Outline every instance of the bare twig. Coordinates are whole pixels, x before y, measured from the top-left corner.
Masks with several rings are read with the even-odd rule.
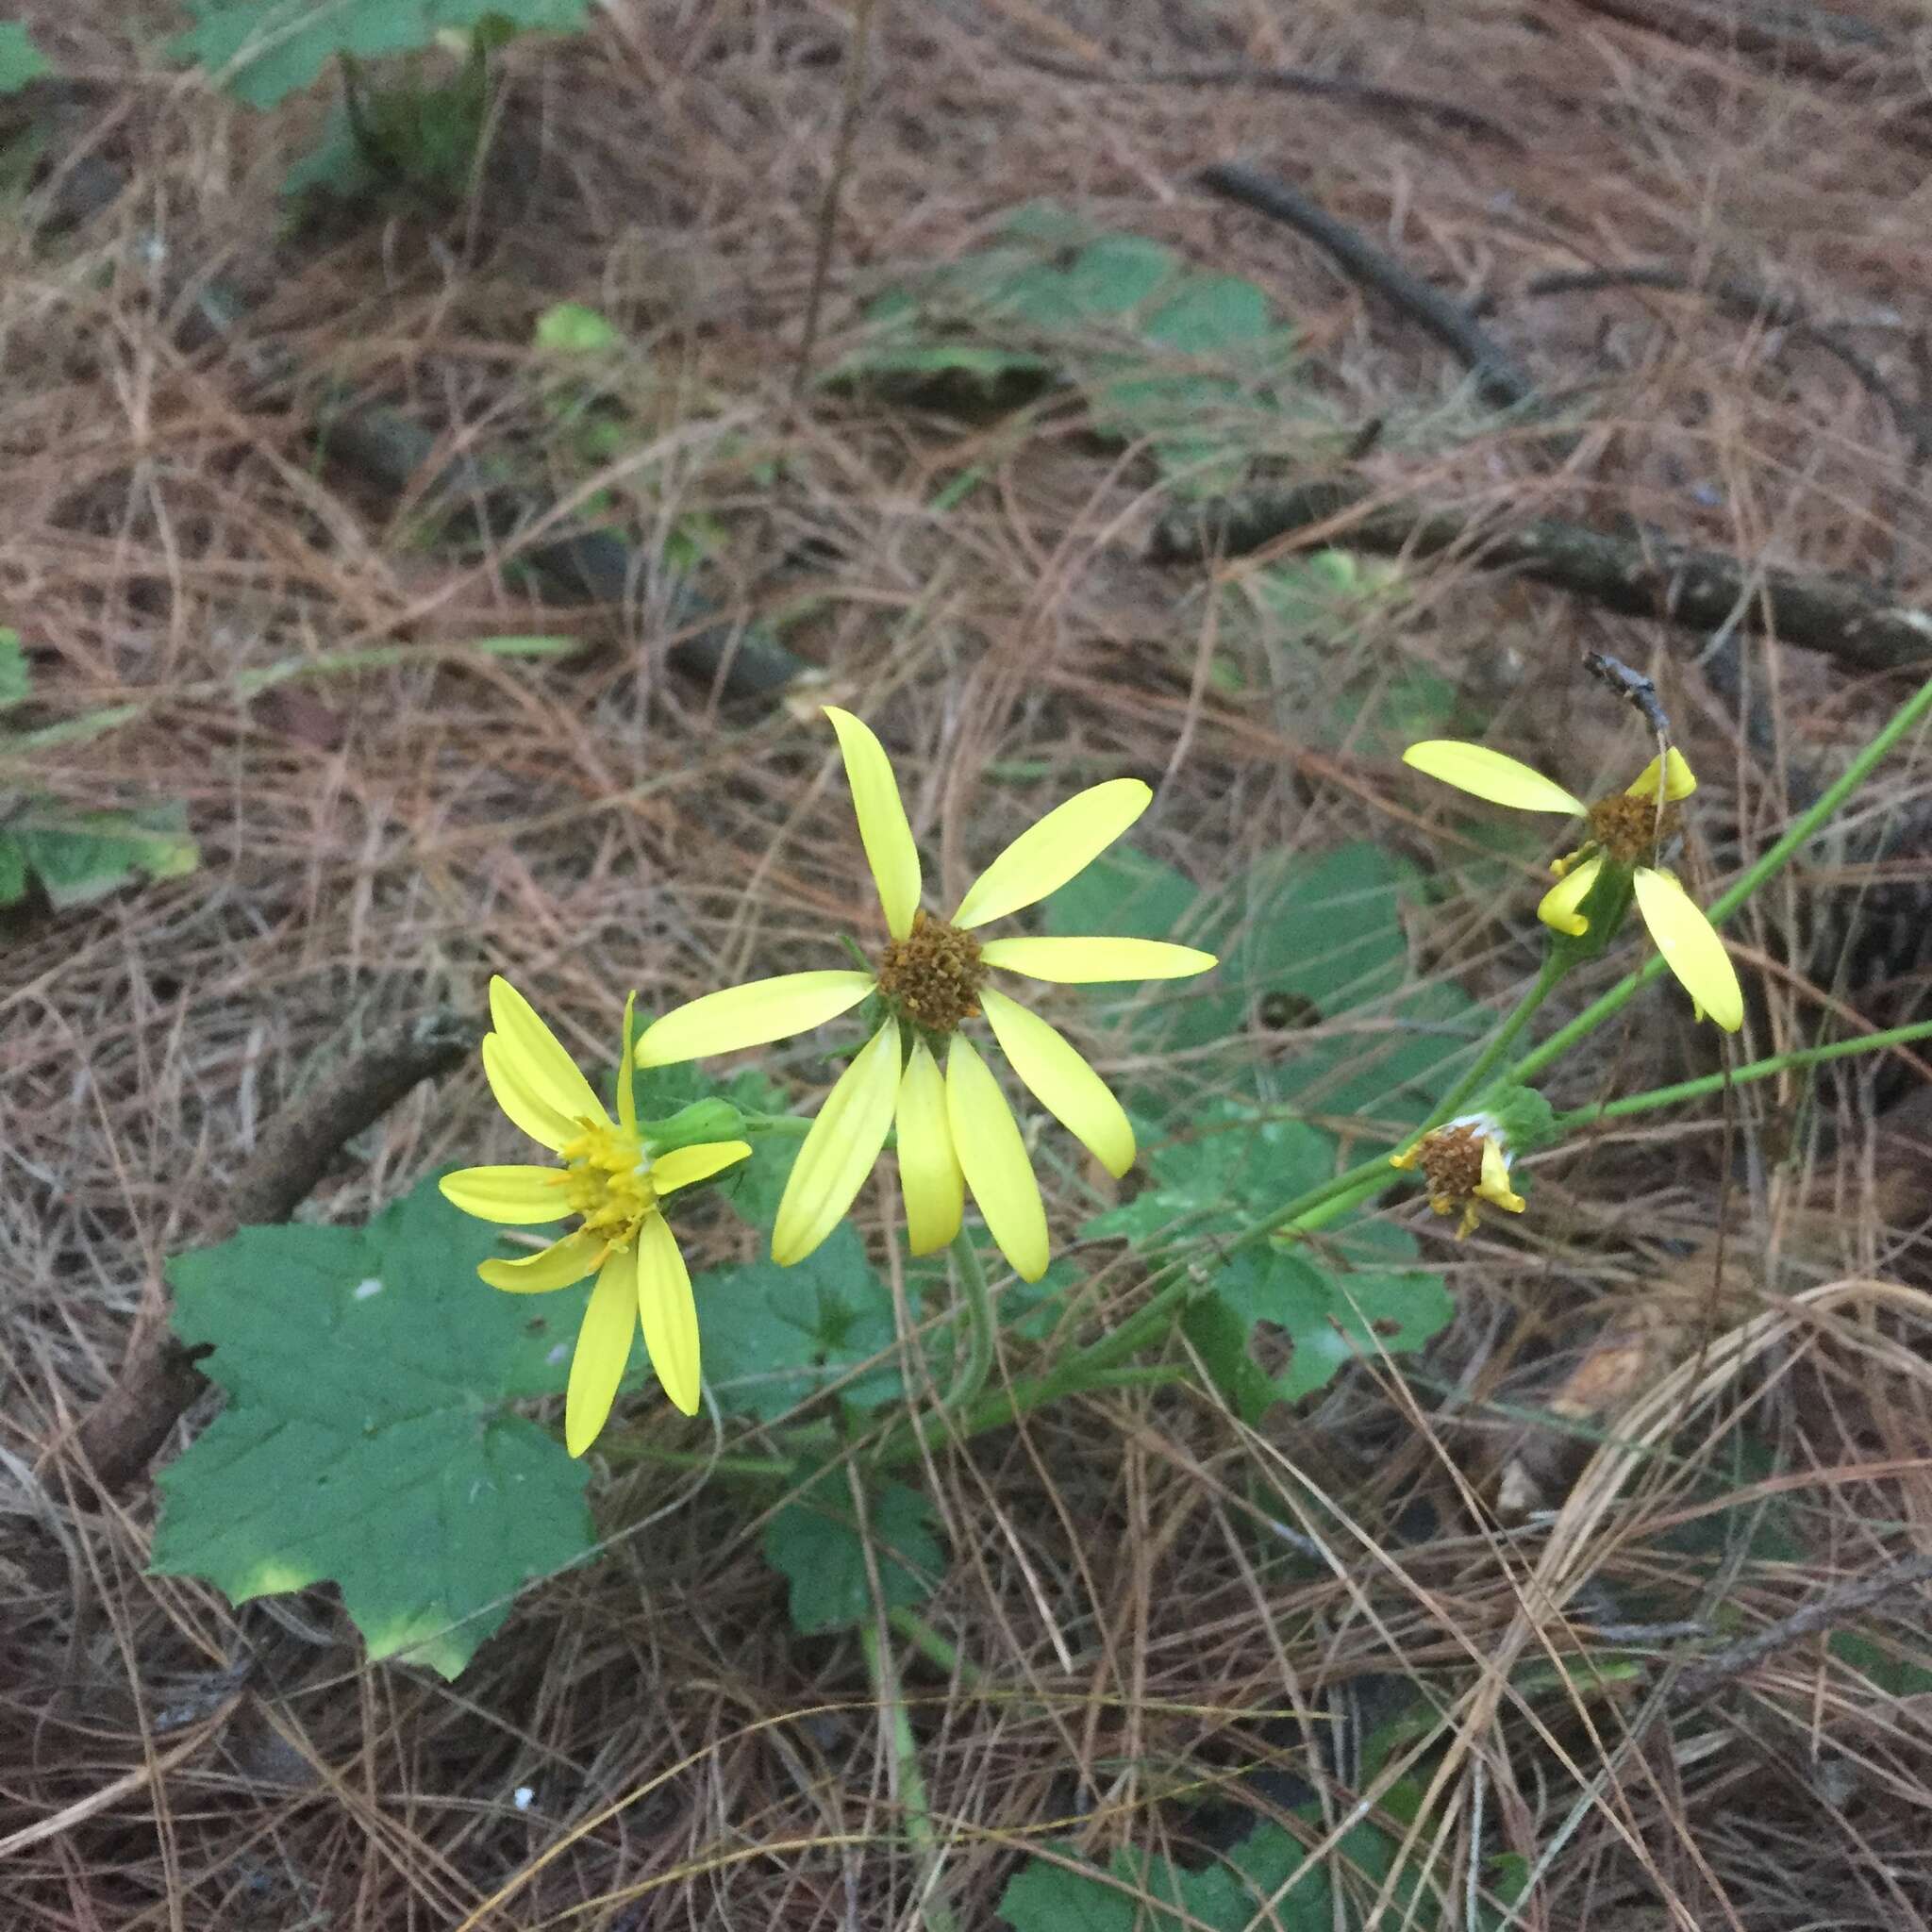
[[[1669,1692],[1673,1702],[1680,1703],[1704,1697],[1785,1647],[1830,1628],[1893,1593],[1932,1578],[1932,1555],[1924,1553],[1898,1560],[1878,1573],[1832,1587],[1800,1609],[1750,1637],[1729,1645],[1683,1671]]]
[[[1500,145],[1517,153],[1526,152],[1526,143],[1505,125],[1461,104],[1356,79],[1297,68],[1242,63],[1142,71],[1116,71],[1090,66],[1024,51],[1014,57],[1034,70],[1077,83],[1122,87],[1184,86],[1241,88],[1341,101],[1356,108],[1434,122],[1444,128]]]
[[[1198,178],[1209,191],[1291,226],[1325,250],[1356,280],[1375,291],[1442,342],[1476,375],[1479,393],[1494,407],[1508,408],[1532,402],[1537,392],[1528,377],[1464,307],[1441,293],[1355,230],[1287,185],[1246,167],[1231,164],[1209,167]]]
[[[841,110],[829,176],[821,204],[812,268],[800,342],[790,391],[794,406],[802,395],[810,372],[819,331],[824,299],[836,236],[838,214],[862,110],[871,32],[878,0],[859,0],[854,18]]]
[[[448,1072],[477,1047],[481,1025],[450,1011],[441,1011],[391,1026],[269,1124],[224,1206],[208,1239],[219,1241],[240,1226],[285,1222],[321,1178],[345,1142],[378,1120],[422,1080]],[[162,1444],[175,1421],[206,1386],[196,1357],[167,1329],[164,1305],[137,1324],[116,1381],[80,1424],[77,1437],[85,1465],[101,1490],[112,1490],[137,1477]]]
[[[1302,531],[1316,531],[1324,541],[1386,555],[1428,556],[1457,550],[1491,568],[1508,569],[1621,613],[1710,631],[1733,622],[1743,629],[1824,653],[1854,669],[1883,672],[1922,666],[1932,654],[1932,616],[1890,598],[1863,579],[1800,574],[1688,545],[1655,533],[1615,534],[1568,521],[1542,518],[1499,527],[1476,513],[1381,499],[1364,483],[1328,479],[1285,489],[1258,489],[1171,513],[1157,525],[1149,551],[1154,562],[1175,564],[1249,553]]]

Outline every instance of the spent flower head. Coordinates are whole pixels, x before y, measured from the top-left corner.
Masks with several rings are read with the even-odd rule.
[[[1117,1098],[1065,1037],[991,981],[995,971],[1061,984],[1190,976],[1216,964],[1213,956],[1178,944],[1128,938],[978,937],[980,927],[1040,901],[1076,875],[1141,815],[1153,794],[1139,779],[1108,780],[1066,800],[1016,839],[978,875],[948,920],[923,909],[921,864],[891,764],[874,733],[855,715],[826,707],[843,759],[863,845],[890,934],[874,970],[795,972],[708,994],[660,1017],[637,1042],[637,1064],[649,1068],[769,1042],[810,1028],[877,996],[883,1021],[832,1088],[800,1150],[775,1219],[772,1254],[781,1265],[800,1261],[824,1240],[846,1211],[896,1123],[899,1175],[913,1254],[933,1253],[958,1233],[968,1188],[1007,1260],[1029,1281],[1044,1273],[1050,1255],[1041,1197],[1020,1128],[983,1054],[959,1028],[977,1015],[1032,1095],[1117,1177],[1135,1160],[1134,1132]]]
[[[491,1286],[510,1292],[546,1292],[597,1275],[574,1351],[566,1401],[566,1443],[572,1457],[584,1454],[608,1421],[639,1324],[657,1377],[676,1407],[694,1415],[700,1389],[699,1333],[690,1277],[662,1209],[663,1199],[745,1158],[752,1150],[742,1139],[665,1146],[640,1129],[630,1074],[631,1003],[626,1004],[616,1121],[612,1121],[575,1062],[524,997],[499,975],[489,986],[492,1029],[481,1043],[486,1078],[506,1116],[556,1157],[556,1164],[481,1167],[454,1172],[440,1182],[442,1193],[463,1211],[503,1225],[539,1224],[575,1218],[577,1227],[525,1260],[486,1260],[477,1272]]]
[[[1457,1239],[1465,1239],[1478,1224],[1480,1204],[1486,1203],[1512,1213],[1524,1212],[1526,1203],[1510,1186],[1512,1155],[1503,1124],[1486,1112],[1459,1116],[1424,1135],[1408,1149],[1391,1157],[1391,1166],[1405,1170],[1421,1169],[1432,1208],[1439,1215],[1461,1214]]]
[[[1551,865],[1557,881],[1537,908],[1541,921],[1570,939],[1583,936],[1606,906],[1611,921],[1620,918],[1633,894],[1642,922],[1669,968],[1691,996],[1695,1012],[1734,1032],[1743,1024],[1741,989],[1720,937],[1674,874],[1659,863],[1661,852],[1677,833],[1677,804],[1695,791],[1696,779],[1675,747],[1650,761],[1629,788],[1589,805],[1520,761],[1482,745],[1453,741],[1428,741],[1408,746],[1404,762],[1465,792],[1514,809],[1580,816],[1588,827],[1583,844]]]

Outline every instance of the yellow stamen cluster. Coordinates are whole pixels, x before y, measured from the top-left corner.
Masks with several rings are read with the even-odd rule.
[[[1620,867],[1653,866],[1658,862],[1661,848],[1676,834],[1680,818],[1679,808],[1669,801],[1660,806],[1657,796],[1620,791],[1591,805],[1588,815],[1591,836],[1588,847],[1600,850],[1612,864]]]
[[[931,1033],[950,1034],[963,1020],[978,1012],[980,991],[986,977],[980,945],[972,934],[920,910],[907,938],[887,943],[877,977],[878,991],[905,1018]]]
[[[658,1207],[658,1197],[650,1178],[651,1161],[640,1139],[620,1127],[584,1123],[584,1132],[558,1151],[566,1167],[557,1177],[572,1212],[581,1216],[585,1229],[602,1237],[617,1248],[630,1245],[645,1217]]]

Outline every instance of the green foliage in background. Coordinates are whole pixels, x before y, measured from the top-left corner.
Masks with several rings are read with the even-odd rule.
[[[1257,1422],[1273,1403],[1296,1401],[1322,1389],[1357,1354],[1412,1352],[1424,1345],[1450,1321],[1454,1305],[1441,1275],[1419,1265],[1416,1240],[1404,1227],[1362,1222],[1284,1247],[1247,1248],[1217,1265],[1213,1241],[1235,1235],[1282,1199],[1317,1185],[1338,1171],[1334,1138],[1299,1121],[1261,1119],[1223,1102],[1201,1110],[1190,1139],[1154,1144],[1144,1157],[1153,1177],[1132,1202],[1089,1221],[1082,1235],[1124,1237],[1149,1252],[1177,1241],[1206,1241],[1203,1290],[1182,1316],[1182,1327],[1230,1406],[1245,1422]],[[1261,1357],[1277,1358],[1286,1351],[1286,1365],[1270,1370]]]
[[[943,1571],[944,1554],[933,1532],[931,1505],[920,1492],[893,1480],[871,1486],[865,1497],[865,1521],[861,1528],[853,1497],[851,1478],[841,1466],[810,1473],[802,1490],[773,1516],[762,1544],[767,1560],[788,1579],[790,1614],[795,1629],[808,1636],[853,1627],[887,1609],[915,1606],[930,1595]]]
[[[1094,1864],[1070,1842],[1053,1847],[1054,1856],[1031,1857],[1009,1880],[996,1909],[1010,1932],[1181,1932],[1184,1927],[1240,1932],[1265,1925],[1290,1932],[1349,1932],[1366,1925],[1365,1907],[1393,1867],[1398,1843],[1389,1833],[1373,1824],[1358,1824],[1341,1836],[1330,1858],[1310,1866],[1301,1841],[1284,1826],[1265,1821],[1216,1860],[1191,1871],[1158,1854],[1124,1848],[1115,1850],[1104,1867]],[[1428,1931],[1446,1923],[1438,1905],[1407,1873],[1393,1885],[1391,1905],[1377,1923]],[[1314,1836],[1323,1833],[1319,1807],[1311,1806],[1301,1811]],[[1352,1882],[1338,1890],[1333,1874],[1337,1867],[1345,1868]]]
[[[422,52],[446,34],[502,36],[505,30],[575,30],[585,25],[590,0],[188,0],[196,24],[170,43],[175,58],[200,66],[250,107],[267,109],[310,83],[339,56],[368,59]]]
[[[20,904],[36,882],[57,911],[93,902],[144,875],[154,879],[176,877],[195,870],[200,849],[187,828],[186,808],[177,803],[159,803],[133,809],[79,809],[27,791],[8,791],[0,781],[0,908]],[[17,631],[0,628],[0,714],[21,706],[31,697],[31,670]],[[0,728],[0,768],[9,749],[8,734]]]
[[[1081,394],[1093,430],[1114,441],[1145,441],[1171,485],[1202,492],[1229,487],[1256,455],[1326,429],[1325,420],[1299,378],[1298,341],[1258,287],[1241,277],[1195,269],[1175,250],[1148,237],[1100,234],[1087,221],[1048,200],[1014,210],[991,248],[924,274],[882,295],[867,311],[868,338],[835,372],[833,381],[879,383],[932,405],[1012,400],[1056,387]]]
[[[1097,930],[1186,942],[1218,952],[1223,962],[1213,978],[1121,999],[1094,994],[1095,1011],[1119,1024],[1137,1065],[1177,1057],[1125,1091],[1129,1109],[1158,1124],[1214,1094],[1331,1115],[1360,1114],[1396,1135],[1426,1116],[1447,1061],[1477,1040],[1489,1016],[1453,984],[1414,984],[1403,908],[1423,898],[1426,882],[1417,867],[1375,843],[1358,841],[1321,854],[1266,853],[1227,887],[1205,891],[1171,867],[1130,847],[1115,847],[1047,901],[1047,929],[1058,935]]]
[[[156,1573],[205,1577],[235,1602],[334,1580],[374,1658],[400,1655],[453,1677],[504,1619],[518,1589],[581,1557],[592,1545],[583,1469],[553,1435],[510,1411],[517,1399],[561,1392],[587,1287],[534,1299],[491,1292],[476,1280],[475,1266],[496,1249],[492,1230],[448,1206],[430,1179],[363,1229],[302,1224],[243,1229],[227,1242],[172,1261],[175,1331],[185,1342],[212,1348],[204,1367],[230,1396],[223,1414],[160,1478],[164,1500],[152,1559]]]
[[[13,21],[0,21],[0,94],[11,94],[19,92],[30,82],[45,75],[52,70],[26,25]]]

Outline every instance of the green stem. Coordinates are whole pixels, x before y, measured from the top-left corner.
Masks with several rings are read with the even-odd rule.
[[[1928,680],[1893,716],[1823,793],[1754,864],[1747,868],[1707,909],[1711,924],[1719,925],[1780,870],[1862,784],[1873,770],[1911,728],[1932,711],[1932,680]],[[1524,1084],[1619,1011],[1642,986],[1667,969],[1661,956],[1654,956],[1512,1067],[1507,1076],[1514,1083]]]
[[[888,1622],[895,1631],[939,1669],[956,1677],[970,1690],[981,1690],[987,1682],[987,1673],[966,1660],[957,1646],[910,1608],[901,1606],[888,1611]]]
[[[1532,1016],[1555,990],[1574,963],[1570,955],[1547,952],[1536,981],[1486,1043],[1477,1059],[1433,1111],[1412,1139],[1417,1139],[1453,1116],[1469,1098],[1480,1091]]]
[[[804,1139],[813,1124],[810,1118],[789,1115],[773,1115],[753,1112],[742,1115],[746,1132],[756,1135],[766,1135],[775,1138]]]
[[[967,1319],[968,1355],[965,1366],[941,1405],[943,1412],[955,1416],[971,1407],[982,1392],[994,1361],[995,1320],[989,1286],[983,1264],[967,1230],[962,1226],[953,1239],[950,1251],[961,1278]]]
[[[1631,1115],[1672,1106],[1720,1092],[1728,1085],[1739,1085],[1827,1061],[1932,1038],[1932,1021],[1926,1021],[1810,1048],[1790,1050],[1732,1070],[1624,1097],[1556,1116],[1552,1126],[1561,1134],[1607,1119]]]
[[[869,1618],[859,1626],[859,1638],[874,1692],[888,1715],[900,1804],[905,1820],[906,1836],[920,1874],[921,1916],[929,1932],[958,1932],[958,1922],[937,1890],[940,1856],[915,1740],[894,1672],[883,1649],[876,1623]]]

